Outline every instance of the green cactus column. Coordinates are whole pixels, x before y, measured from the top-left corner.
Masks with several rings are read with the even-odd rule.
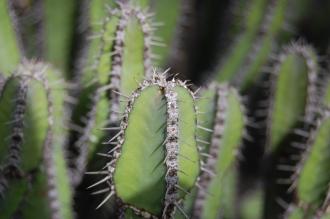
[[[69,78],[69,73],[67,72],[69,67],[70,55],[73,37],[75,21],[74,21],[78,6],[78,1],[72,0],[68,1],[58,0],[55,1],[51,0],[46,0],[43,2],[44,20],[45,50],[46,58],[49,62],[53,64],[56,68],[60,69],[63,74]]]
[[[180,14],[183,1],[179,0],[154,0],[150,3],[152,11],[155,13],[155,21],[159,22],[159,26],[155,31],[157,37],[159,37],[161,42],[159,43],[161,46],[155,48],[153,52],[157,58],[155,62],[155,66],[160,66],[162,67],[168,63],[166,63],[168,60],[170,51],[173,46],[175,41],[175,36],[177,31],[177,26],[179,22]]]
[[[311,218],[315,215],[317,211],[322,205],[326,206],[326,201],[328,187],[330,180],[330,176],[328,169],[330,168],[329,139],[330,122],[328,109],[327,111],[323,112],[322,118],[317,121],[317,128],[312,133],[306,145],[306,151],[302,156],[302,158],[298,165],[295,167],[295,171],[292,177],[293,182],[291,188],[292,189],[296,188],[296,202],[289,207],[285,218]]]
[[[254,39],[255,39],[263,19],[267,1],[263,0],[253,0],[247,7],[245,14],[245,20],[242,19],[243,24],[245,28],[244,27],[244,32],[238,35],[236,40],[227,53],[227,56],[221,61],[218,76],[218,81],[232,80],[241,67],[251,48],[250,48],[253,43]]]
[[[3,199],[0,200],[0,217],[5,219],[15,217],[20,215],[24,218],[34,218],[69,219],[73,218],[71,202],[71,191],[67,174],[63,148],[66,135],[65,126],[65,120],[66,114],[63,108],[64,104],[65,90],[63,81],[60,80],[58,73],[46,65],[38,62],[24,60],[18,67],[15,73],[9,77],[5,83],[3,91],[0,98],[0,136],[1,140],[0,153],[1,168],[0,177],[0,192]]]
[[[21,57],[21,53],[18,44],[18,39],[15,32],[15,27],[12,15],[9,9],[10,5],[9,1],[1,0],[0,3],[0,49],[0,73],[1,73],[7,76],[13,71],[14,71],[16,67],[20,61]]]
[[[151,80],[145,80],[132,94],[129,98],[121,124],[121,130],[108,143],[115,143],[114,147],[109,151],[109,156],[113,158],[106,166],[104,171],[96,172],[106,174],[105,178],[90,187],[94,187],[109,181],[111,186],[106,190],[107,194],[101,205],[111,197],[116,196],[123,209],[122,214],[134,214],[149,218],[172,218],[176,208],[181,209],[179,204],[188,191],[193,187],[199,173],[199,159],[195,132],[197,128],[194,96],[182,81],[166,81],[166,76],[155,74]]]
[[[274,50],[276,48],[276,44],[281,33],[283,33],[284,27],[288,22],[286,19],[289,15],[289,0],[277,0],[275,1],[271,1],[267,7],[263,20],[259,30],[261,34],[254,39],[254,45],[252,49],[246,59],[241,69],[238,73],[233,83],[241,88],[242,91],[247,90],[250,86],[256,82],[267,63],[271,54]]]
[[[297,157],[304,151],[301,145],[309,134],[309,131],[317,114],[316,110],[320,105],[319,95],[317,87],[317,76],[319,69],[316,54],[312,47],[303,44],[298,41],[284,48],[280,54],[274,59],[274,63],[270,70],[270,79],[268,85],[269,92],[268,103],[264,104],[265,108],[261,109],[258,113],[264,114],[267,118],[265,121],[266,129],[264,132],[266,136],[266,146],[265,151],[268,157],[269,166],[267,169],[267,174],[264,179],[265,181],[265,216],[270,218],[274,216],[278,213],[283,212],[284,208],[279,205],[277,200],[292,198],[292,193],[287,191],[289,186],[288,181],[293,166],[297,163],[297,159],[292,159],[292,157]]]
[[[220,85],[215,88],[216,96],[215,112],[213,132],[210,142],[210,146],[208,150],[208,155],[204,165],[202,165],[202,173],[198,181],[199,187],[194,204],[192,215],[193,218],[216,218],[220,216],[230,217],[234,217],[234,211],[236,177],[237,170],[234,164],[237,160],[237,155],[244,131],[245,118],[244,115],[244,110],[241,104],[239,96],[233,88],[230,88],[226,85]]]
[[[267,146],[269,151],[274,151],[277,149],[280,142],[295,126],[303,116],[307,122],[311,121],[315,116],[315,112],[320,104],[320,98],[318,97],[317,80],[318,67],[317,56],[312,47],[302,45],[298,43],[294,43],[292,46],[286,47],[278,57],[273,67],[270,85],[270,93],[271,97],[268,112],[268,139]]]
[[[116,128],[105,129],[110,125],[115,125],[119,123],[125,106],[124,99],[134,91],[145,77],[150,77],[152,73],[151,62],[151,50],[153,42],[153,25],[151,19],[151,15],[139,8],[133,6],[129,3],[120,3],[112,8],[108,8],[105,14],[101,25],[96,24],[97,17],[95,13],[101,9],[98,1],[94,3],[98,5],[91,4],[91,21],[93,30],[91,36],[90,48],[85,69],[81,78],[78,80],[82,87],[81,95],[73,113],[72,122],[76,128],[71,134],[72,138],[77,140],[73,144],[72,148],[73,152],[70,159],[70,166],[72,170],[72,182],[76,185],[80,182],[88,160],[91,159],[97,147],[101,147],[102,139],[106,133],[100,129],[113,130]]]

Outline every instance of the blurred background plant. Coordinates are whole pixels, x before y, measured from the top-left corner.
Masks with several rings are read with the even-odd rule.
[[[252,219],[263,218],[321,219],[330,218],[330,171],[330,129],[329,118],[330,88],[329,84],[330,36],[330,0],[203,0],[0,0],[0,218],[100,219],[107,218],[198,218]]]

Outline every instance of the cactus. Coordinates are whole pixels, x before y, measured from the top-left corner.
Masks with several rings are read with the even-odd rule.
[[[239,36],[234,45],[234,49],[230,51],[230,55],[224,60],[224,64],[220,65],[220,69],[218,73],[218,81],[228,80],[232,81],[232,83],[244,90],[245,90],[255,82],[258,75],[262,70],[265,65],[273,47],[273,42],[276,38],[284,24],[284,18],[288,6],[288,1],[284,0],[272,2],[269,6],[266,7],[266,1],[260,0],[254,0],[251,4],[245,19],[246,23],[245,32]],[[261,32],[260,36],[256,35]],[[264,10],[267,13],[263,14]]]
[[[151,218],[156,217],[170,218],[184,196],[193,187],[199,172],[199,158],[195,133],[197,128],[194,96],[187,88],[183,82],[173,80],[168,82],[164,75],[154,75],[152,80],[146,80],[133,92],[128,101],[123,118],[120,125],[120,130],[108,143],[115,142],[115,146],[108,153],[113,158],[105,167],[106,171],[100,171],[101,174],[106,174],[105,178],[89,187],[94,187],[107,181],[111,186],[107,190],[108,194],[100,206],[111,197],[116,195],[121,203],[122,208],[132,209],[134,213]],[[148,194],[153,191],[159,191],[153,197]],[[131,179],[136,183],[133,187],[127,178]],[[133,169],[132,162],[136,165]],[[137,166],[138,162],[142,166]],[[133,136],[141,136],[136,138]]]
[[[118,123],[120,116],[123,111],[124,103],[121,98],[129,95],[138,85],[141,80],[145,77],[150,77],[152,71],[151,66],[151,49],[153,41],[152,36],[152,23],[148,14],[141,9],[136,8],[129,4],[119,4],[117,9],[108,9],[101,28],[94,26],[94,30],[91,37],[96,36],[100,38],[94,39],[91,43],[92,45],[86,65],[86,69],[83,73],[79,82],[83,88],[82,93],[73,113],[72,123],[83,133],[76,139],[75,135],[80,134],[73,130],[72,135],[74,140],[70,162],[72,169],[72,174],[73,184],[78,184],[81,180],[87,161],[93,154],[105,134],[99,129],[108,125]],[[92,5],[94,10],[101,5]],[[111,89],[110,94],[106,93]],[[81,118],[86,118],[82,122]]]
[[[9,9],[9,2],[1,1],[0,4],[0,24],[1,28],[0,33],[0,48],[1,46],[0,53],[0,72],[8,76],[10,72],[14,71],[16,67],[19,63],[21,58],[21,54],[20,49],[18,45],[18,39],[15,34],[15,28],[12,24],[14,19],[12,14]]]
[[[24,0],[2,0],[0,7],[0,218],[102,219],[107,218],[227,218],[275,218],[329,219],[330,187],[328,144],[330,90],[328,72],[329,29],[327,25],[330,4],[326,2],[277,0],[220,1],[156,0],[86,0],[80,1]]]
[[[296,203],[289,207],[286,218],[302,218],[314,216],[317,209],[321,207],[324,199],[326,198],[328,184],[330,180],[330,175],[326,171],[329,166],[329,142],[328,138],[329,122],[329,114],[326,110],[318,121],[317,126],[307,143],[305,151],[292,177],[293,181],[291,188],[294,187],[297,189],[297,199]]]
[[[156,31],[156,36],[161,36],[162,43],[160,44],[161,46],[154,48],[154,52],[156,55],[157,60],[155,61],[155,65],[163,67],[165,65],[167,65],[168,59],[169,54],[171,50],[169,48],[173,47],[174,39],[175,31],[178,31],[176,25],[178,24],[180,16],[179,16],[181,9],[182,5],[182,1],[169,0],[162,0],[158,1],[151,1],[151,8],[155,13],[155,20],[160,23]],[[169,15],[169,11],[171,14]]]
[[[274,151],[278,147],[279,143],[289,131],[294,127],[301,117],[304,117],[307,121],[311,121],[315,115],[315,110],[319,104],[316,81],[318,70],[317,56],[311,47],[301,45],[298,43],[284,49],[283,53],[279,55],[277,62],[274,66],[274,70],[270,71],[273,75],[271,79],[270,94],[273,98],[270,103],[268,115],[269,128],[268,133],[268,146],[270,151]],[[286,114],[282,114],[285,110]]]
[[[284,48],[282,53],[276,58],[274,66],[269,79],[270,83],[269,90],[270,96],[267,110],[262,110],[259,112],[267,112],[266,150],[267,156],[270,161],[266,183],[266,190],[265,194],[266,200],[266,208],[273,208],[266,217],[271,217],[273,211],[280,211],[283,207],[274,208],[272,204],[284,197],[288,197],[293,192],[288,187],[288,179],[292,166],[296,166],[297,158],[302,153],[301,149],[314,123],[317,113],[314,111],[319,109],[320,103],[318,95],[317,81],[318,68],[317,57],[312,47],[297,42],[288,47]]]
[[[57,1],[47,0],[43,2],[44,12],[44,27],[45,43],[44,41],[45,52],[47,60],[55,64],[62,72],[67,73],[69,66],[69,62],[70,52],[66,49],[71,45],[72,41],[73,32],[75,31],[74,26],[75,23],[73,14],[76,14],[77,2],[73,1],[65,2],[67,1]],[[68,78],[70,76],[66,74]],[[61,16],[57,15],[61,14]],[[65,7],[62,6],[65,5]]]
[[[3,198],[0,206],[3,218],[9,218],[16,217],[20,215],[25,218],[34,218],[42,216],[44,218],[73,218],[71,207],[71,194],[64,156],[63,152],[63,148],[65,141],[65,112],[63,106],[63,102],[65,94],[58,73],[53,71],[44,64],[31,61],[24,60],[15,72],[6,80],[1,97],[1,138],[5,140],[1,148],[1,195]],[[32,204],[27,204],[30,200]]]
[[[247,12],[245,16],[245,22],[247,22],[242,25],[245,25],[245,31],[240,37],[239,35],[240,41],[237,40],[237,44],[233,45],[233,49],[229,51],[229,55],[227,55],[225,61],[222,61],[227,64],[222,64],[222,67],[220,67],[218,79],[221,81],[226,80],[231,80],[235,73],[241,65],[257,33],[259,25],[262,23],[262,20],[264,9],[267,3],[263,0],[256,0],[252,1]]]
[[[187,198],[186,205],[187,214],[194,218],[216,218],[220,216],[233,217],[235,212],[232,209],[235,199],[235,182],[237,171],[235,165],[236,159],[243,134],[245,121],[244,112],[238,95],[235,89],[228,87],[228,85],[213,85],[208,90],[204,91],[198,104],[199,110],[206,109],[214,111],[213,113],[206,113],[207,117],[201,112],[200,118],[211,117],[210,121],[214,121],[212,129],[213,133],[205,140],[198,138],[197,141],[201,144],[206,144],[207,147],[202,150],[201,154],[206,158],[201,167],[202,172],[197,183],[198,187],[194,193]],[[235,133],[235,135],[229,135],[225,133]],[[203,97],[208,97],[208,99],[203,99]],[[210,142],[210,146],[208,147],[208,142]]]
[[[234,204],[234,199],[235,195],[231,193],[235,187],[235,173],[237,173],[234,164],[235,163],[244,129],[244,116],[238,94],[233,90],[225,86],[221,86],[215,90],[217,96],[216,107],[216,112],[214,120],[214,125],[212,137],[210,141],[209,156],[206,161],[205,166],[202,166],[202,170],[205,170],[200,177],[199,185],[203,187],[198,190],[194,206],[193,214],[193,218],[216,218],[220,215],[228,217],[233,217],[232,207]],[[225,133],[233,133],[230,135]]]

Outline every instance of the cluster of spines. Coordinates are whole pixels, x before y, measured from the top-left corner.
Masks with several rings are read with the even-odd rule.
[[[177,177],[178,165],[179,143],[178,144],[179,134],[179,126],[178,128],[179,116],[177,102],[177,94],[173,90],[175,83],[170,81],[165,88],[165,95],[167,102],[167,136],[166,135],[167,140],[165,144],[166,154],[165,163],[167,167],[167,171],[165,176],[166,186],[166,191],[164,201],[164,205],[163,218],[171,218],[173,215],[175,207],[175,204],[178,198],[177,195],[178,175]]]

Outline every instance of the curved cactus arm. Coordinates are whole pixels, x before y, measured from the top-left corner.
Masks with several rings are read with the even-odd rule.
[[[216,96],[217,94],[215,121],[209,151],[210,156],[202,167],[203,172],[200,177],[199,183],[200,187],[197,194],[192,214],[194,218],[215,218],[220,215],[224,215],[228,216],[233,212],[229,209],[233,207],[233,203],[235,195],[233,190],[235,183],[235,173],[237,173],[234,163],[235,163],[236,157],[241,141],[244,130],[245,117],[244,116],[244,111],[241,104],[240,99],[236,91],[226,85],[221,85],[216,88]]]
[[[220,68],[218,71],[218,75],[217,80],[221,82],[228,80],[232,80],[239,69],[243,65],[244,61],[248,55],[249,52],[257,34],[263,19],[264,15],[263,11],[266,6],[266,0],[254,0],[248,7],[245,21],[244,26],[245,31],[240,35],[237,38],[232,46],[232,48],[229,52],[225,59],[220,63]]]
[[[288,134],[290,130],[294,127],[301,117],[304,117],[307,122],[311,120],[315,115],[315,111],[319,105],[318,89],[316,83],[318,68],[317,57],[314,51],[311,47],[298,44],[293,44],[292,46],[285,48],[283,52],[279,55],[272,71],[271,79],[270,92],[271,100],[268,112],[268,130],[267,145],[269,151],[273,151],[277,149],[279,143],[284,136]]]
[[[13,107],[12,115],[14,119],[10,126],[12,134],[8,146],[8,158],[2,163],[3,169],[1,173],[1,178],[5,177],[8,182],[8,187],[4,194],[6,200],[1,202],[0,207],[4,218],[12,218],[15,214],[19,214],[26,218],[34,218],[39,217],[56,219],[61,218],[69,219],[73,217],[72,213],[70,185],[68,179],[63,151],[63,146],[65,137],[64,124],[65,113],[63,110],[64,92],[63,83],[59,79],[57,73],[43,64],[24,60],[17,70],[8,80],[1,101],[5,99],[5,95],[9,95],[11,89],[17,90],[16,95],[7,97],[17,101]],[[42,203],[42,208],[38,205],[28,205],[27,201],[34,200],[38,203]]]
[[[330,128],[329,112],[326,111],[317,122],[317,126],[311,135],[306,146],[306,151],[303,155],[301,160],[295,169],[294,175],[292,177],[293,182],[291,188],[292,189],[296,188],[297,200],[296,205],[289,208],[289,210],[287,218],[290,218],[291,212],[296,212],[290,209],[300,208],[303,213],[304,219],[307,215],[311,215],[315,214],[317,209],[320,208],[326,197],[328,185],[330,181],[330,174],[327,174],[327,171],[330,167],[329,140],[328,132]]]
[[[111,184],[106,200],[115,195],[125,208],[130,208],[136,213],[145,217],[159,217],[170,218],[179,204],[180,201],[193,186],[199,171],[199,161],[195,137],[196,125],[196,115],[193,95],[182,82],[171,81],[167,82],[164,75],[154,75],[153,79],[144,81],[137,90],[133,92],[129,99],[121,125],[121,129],[115,137],[108,142],[117,145],[108,152],[114,158],[106,166],[108,172],[105,178],[92,186],[92,187],[107,181]],[[99,171],[102,173],[107,171]]]
[[[256,43],[251,53],[252,55],[248,56],[243,65],[244,66],[237,74],[233,83],[237,86],[242,90],[247,90],[256,80],[259,76],[262,71],[262,69],[266,64],[271,53],[274,47],[274,43],[282,30],[285,23],[285,20],[288,9],[288,5],[289,1],[285,0],[281,0],[279,1],[274,1],[274,3],[269,5],[269,12],[265,14],[264,22],[261,26],[261,31],[265,34],[260,37],[255,38]]]
[[[9,76],[12,71],[14,70],[20,61],[21,57],[21,53],[18,42],[18,39],[16,35],[14,27],[15,27],[10,8],[9,1],[2,0],[0,3],[0,49],[0,72],[4,74],[5,76]]]

